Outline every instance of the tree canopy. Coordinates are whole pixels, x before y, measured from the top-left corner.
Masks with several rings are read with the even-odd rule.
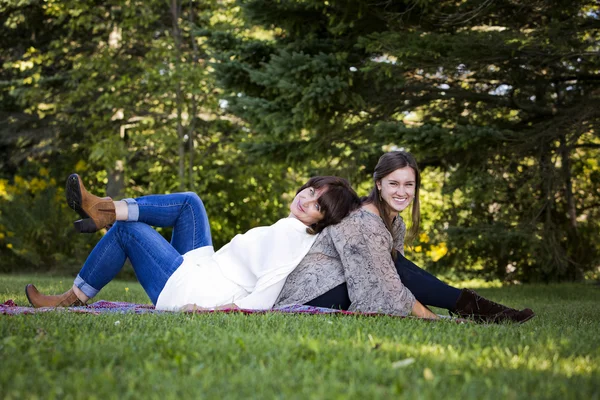
[[[477,264],[492,275],[522,279],[575,279],[598,262],[598,214],[599,82],[599,7],[594,1],[468,1],[459,3],[448,1],[373,2],[365,1],[241,1],[247,22],[274,33],[270,39],[237,36],[224,45],[218,73],[221,84],[230,89],[230,110],[245,120],[262,139],[249,148],[259,154],[276,154],[288,161],[319,160],[318,167],[346,172],[358,181],[366,181],[382,149],[403,148],[413,151],[432,180],[441,180],[441,203],[429,227],[437,242],[446,241],[447,253],[438,264],[458,268]]]
[[[20,195],[34,196],[33,190],[19,192],[15,177],[24,176],[29,183],[43,167],[56,183],[77,168],[93,188],[117,196],[181,190],[197,190],[207,205],[217,245],[227,242],[235,233],[284,217],[287,199],[306,177],[317,174],[336,174],[349,178],[362,195],[369,189],[372,170],[382,152],[403,147],[416,155],[424,175],[423,233],[411,248],[410,257],[429,267],[459,272],[468,270],[507,280],[569,280],[596,273],[600,260],[600,171],[599,160],[600,59],[600,8],[595,1],[468,0],[463,2],[418,0],[400,2],[283,0],[201,1],[14,1],[0,4],[1,37],[0,110],[0,193],[7,201],[0,211],[5,216]],[[11,222],[0,214],[0,241],[6,242],[1,251],[15,260],[28,244],[8,249]]]

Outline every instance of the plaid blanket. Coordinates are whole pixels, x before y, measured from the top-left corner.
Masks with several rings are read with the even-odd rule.
[[[51,312],[69,312],[89,314],[124,313],[147,314],[169,313],[169,311],[156,310],[153,305],[122,302],[114,302],[102,300],[93,303],[86,306],[76,307],[56,308],[48,307],[38,308],[19,306],[12,300],[9,300],[0,305],[0,314],[5,315],[16,315],[33,314]],[[248,310],[228,309],[216,311],[210,310],[186,311],[189,312],[201,313],[224,312],[241,312],[245,314],[251,314],[272,312],[276,312],[298,314],[340,314],[363,315],[378,315],[376,314],[363,314],[340,310],[302,305],[290,305],[286,306],[282,306],[269,310]]]
[[[122,313],[151,314],[170,313],[173,311],[156,310],[153,305],[145,304],[138,304],[123,302],[114,302],[101,300],[86,306],[53,308],[49,307],[35,308],[28,306],[19,306],[12,300],[8,300],[0,305],[0,315],[22,315],[43,313],[50,312],[64,312],[88,314],[96,315],[101,314]],[[285,305],[266,310],[229,309],[219,310],[206,310],[184,311],[190,313],[212,313],[216,312],[223,313],[261,314],[274,312],[278,313],[301,314],[332,314],[366,316],[378,316],[386,314],[372,313],[364,313],[302,305]],[[460,318],[453,318],[443,315],[438,315],[441,320],[449,320],[453,322],[460,323],[471,322]],[[400,316],[392,316],[396,318],[407,318]]]

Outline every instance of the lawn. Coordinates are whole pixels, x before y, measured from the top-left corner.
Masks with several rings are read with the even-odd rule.
[[[600,313],[600,286],[589,284],[514,286],[478,290],[483,296],[518,307],[530,306],[538,315],[525,325],[485,325],[432,322],[383,316],[300,315],[187,314],[136,315],[128,314],[94,316],[60,312],[22,316],[0,316],[0,358],[3,370],[0,376],[0,396],[4,399],[51,398],[261,398],[404,398],[511,399],[551,398],[600,399]],[[41,291],[57,293],[71,286],[72,278],[0,275],[0,302],[13,298],[19,305],[28,304],[22,290],[26,283],[33,282]],[[114,281],[96,299],[149,302],[138,283]]]

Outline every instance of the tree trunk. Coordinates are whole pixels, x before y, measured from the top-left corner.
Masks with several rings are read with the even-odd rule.
[[[195,185],[194,162],[194,140],[196,136],[196,126],[198,119],[197,112],[198,114],[198,97],[193,94],[190,116],[191,120],[188,131],[188,136],[189,144],[188,142],[189,160],[189,189],[194,191]],[[195,27],[193,3],[192,0],[190,0],[189,9],[189,20],[191,28],[190,32],[190,36],[192,48],[193,63],[194,67],[198,68],[199,57],[199,53],[194,32]]]
[[[195,138],[194,126],[191,126],[188,132],[188,142],[189,164],[189,190],[195,191],[194,185],[195,187],[194,170],[193,171],[194,164],[194,136]],[[191,109],[195,111],[195,106]]]
[[[124,160],[117,160],[113,169],[108,170],[108,180],[106,188],[107,196],[108,196],[114,199],[120,199],[124,197],[125,186],[124,177]]]
[[[562,163],[562,170],[565,188],[565,196],[569,218],[570,227],[573,231],[577,231],[577,213],[573,193],[573,189],[571,173],[571,161],[565,133],[560,138],[560,152]]]
[[[181,87],[180,67],[181,57],[181,31],[179,25],[179,19],[181,12],[181,6],[177,0],[172,0],[171,3],[172,29],[172,33],[174,41],[175,51],[175,63],[176,95],[177,128],[179,165],[178,171],[179,185],[179,190],[183,191],[185,187],[185,151],[184,132],[182,122],[183,98]]]

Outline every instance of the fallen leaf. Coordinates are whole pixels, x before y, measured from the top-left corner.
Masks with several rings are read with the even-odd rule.
[[[407,358],[405,359],[393,362],[392,364],[392,368],[403,368],[408,366],[414,363],[416,359],[412,358]]]
[[[434,379],[434,375],[430,368],[425,368],[423,372],[423,377],[424,375],[425,380],[430,381]]]

